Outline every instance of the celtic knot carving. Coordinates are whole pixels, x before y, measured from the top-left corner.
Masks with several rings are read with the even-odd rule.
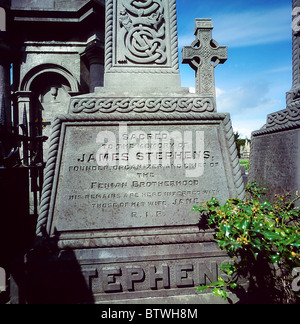
[[[160,65],[166,63],[167,59],[165,40],[165,31],[164,8],[161,0],[146,0],[142,1],[138,0],[122,0],[119,9],[119,21],[121,38],[125,46],[125,50],[119,53],[118,62],[120,64],[126,64],[129,62],[137,64],[153,64]]]
[[[292,122],[299,121],[300,119],[300,109],[296,107],[289,107],[289,108],[272,114],[268,115],[267,120],[267,127],[273,127],[276,125],[283,125],[287,123]]]
[[[175,112],[184,113],[193,112],[197,113],[204,112],[214,112],[214,106],[212,98],[111,98],[91,99],[86,98],[82,99],[74,99],[71,103],[71,113],[86,113],[90,114],[98,112],[105,113],[112,113],[116,112],[121,113],[127,113],[131,112],[138,113],[155,113],[159,112],[168,113]]]

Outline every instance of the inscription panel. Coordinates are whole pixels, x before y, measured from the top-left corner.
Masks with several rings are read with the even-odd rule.
[[[101,252],[92,249],[90,252],[84,251],[79,251],[76,257],[79,261],[86,274],[85,278],[88,283],[88,287],[93,294],[95,301],[104,301],[123,300],[154,297],[174,296],[189,294],[195,295],[195,287],[204,284],[208,284],[217,281],[219,274],[219,268],[222,263],[229,259],[224,251],[219,250],[216,242],[205,242],[205,243],[170,245],[162,245],[158,247],[146,247],[141,248],[135,247],[118,248],[113,250],[104,248]],[[94,257],[96,258],[91,264]]]
[[[223,251],[218,250],[215,242],[201,244],[198,243],[194,245],[184,244],[172,246],[149,247],[139,248],[128,248],[117,250],[111,253],[108,249],[95,250],[89,249],[72,252],[67,252],[61,256],[58,262],[55,257],[42,267],[42,272],[39,262],[32,267],[34,272],[30,279],[34,278],[35,284],[30,283],[31,292],[35,290],[38,297],[34,302],[45,303],[62,302],[66,291],[70,290],[74,293],[68,297],[68,303],[96,303],[129,302],[133,300],[149,300],[153,303],[156,298],[178,296],[185,296],[183,300],[190,297],[201,298],[201,294],[196,294],[196,287],[203,284],[209,284],[218,280],[219,270],[222,263],[229,260]],[[57,292],[54,294],[38,294],[43,291]],[[98,255],[97,259],[93,259],[93,255]]]
[[[63,130],[63,152],[59,159],[58,179],[56,191],[55,204],[52,209],[53,213],[52,233],[55,229],[60,231],[135,228],[192,225],[198,224],[199,215],[191,211],[193,206],[199,205],[213,196],[222,198],[230,196],[226,176],[226,159],[222,155],[220,136],[220,125],[144,125],[121,125],[107,126],[99,124],[93,125],[75,125],[67,122]]]

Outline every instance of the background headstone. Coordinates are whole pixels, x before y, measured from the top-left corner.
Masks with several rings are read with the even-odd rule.
[[[267,198],[273,201],[276,194],[289,194],[294,195],[299,194],[300,190],[300,102],[299,97],[300,77],[300,58],[299,56],[300,42],[299,32],[293,30],[293,83],[292,88],[287,94],[287,105],[286,109],[268,115],[266,124],[262,129],[252,133],[252,140],[250,160],[249,177],[249,182],[257,181],[259,187],[268,187]],[[300,1],[293,1],[293,9],[300,7]]]

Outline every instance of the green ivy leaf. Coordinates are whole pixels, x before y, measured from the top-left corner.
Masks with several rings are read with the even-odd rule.
[[[278,234],[274,232],[268,231],[267,230],[264,234],[266,238],[270,241],[276,241],[274,240],[278,239]]]
[[[230,276],[232,276],[237,269],[235,268],[237,267],[230,263],[223,263],[221,267],[220,266],[220,270],[221,270],[225,273]]]
[[[246,229],[248,229],[251,223],[251,220],[249,219],[244,219],[243,221],[242,219],[240,226],[241,224],[241,229],[245,232]]]
[[[196,288],[196,291],[200,292],[204,292],[205,290],[209,288],[208,286],[204,285],[201,286]]]
[[[227,294],[225,290],[218,288],[214,288],[212,291],[212,292],[215,296],[220,297],[226,300],[227,300]]]
[[[291,245],[297,248],[299,248],[300,246],[300,235],[298,235],[298,237],[296,241],[297,242],[292,243]]]
[[[231,283],[230,286],[231,289],[236,289],[238,286],[238,284],[236,283]]]
[[[252,248],[251,250],[250,250],[253,255],[255,260],[259,259],[258,258],[259,253],[254,251],[253,250]]]
[[[280,262],[281,258],[280,254],[274,254],[276,255],[272,255],[271,254],[270,259],[272,263],[276,263]]]

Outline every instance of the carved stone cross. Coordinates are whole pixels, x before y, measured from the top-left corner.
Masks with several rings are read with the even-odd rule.
[[[196,71],[196,93],[202,96],[216,98],[215,90],[214,69],[217,65],[225,63],[228,57],[227,54],[227,47],[219,45],[216,41],[212,39],[212,33],[213,25],[210,19],[196,19],[195,32],[196,40],[188,47],[183,47],[182,52],[182,63],[187,63]]]

